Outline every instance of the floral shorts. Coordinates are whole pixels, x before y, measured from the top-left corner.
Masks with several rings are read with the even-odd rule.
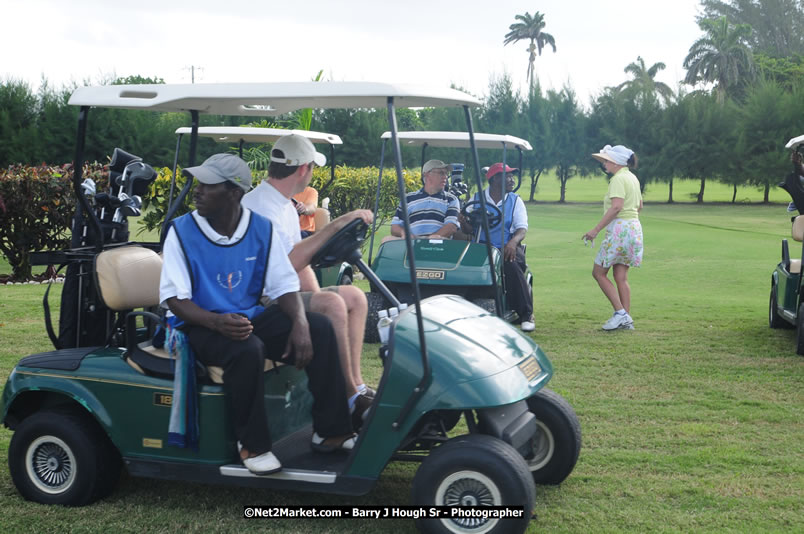
[[[643,248],[643,237],[641,225],[639,219],[615,219],[606,228],[605,237],[595,259],[595,263],[607,269],[615,264],[623,264],[632,267],[638,267],[642,264]]]

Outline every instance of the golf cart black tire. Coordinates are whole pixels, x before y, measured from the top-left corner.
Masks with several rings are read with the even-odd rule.
[[[14,433],[8,451],[9,470],[14,484],[25,499],[44,504],[55,504],[71,506],[81,506],[90,504],[108,495],[114,488],[119,478],[122,464],[119,456],[98,424],[88,416],[62,411],[43,411],[32,415],[21,422]],[[43,477],[55,474],[48,472],[46,463],[40,466],[44,469],[39,476],[32,465],[37,449],[41,452],[49,448],[52,455],[67,459],[71,464],[66,480],[60,483],[65,487],[60,490],[57,484],[48,491],[44,489],[47,485]]]
[[[380,343],[379,334],[377,328],[378,317],[377,312],[383,309],[387,309],[390,305],[382,294],[375,292],[366,293],[368,308],[364,337],[364,343]]]
[[[798,309],[798,313],[796,319],[796,353],[799,355],[804,355],[804,302],[802,302]]]
[[[337,285],[353,285],[353,280],[350,274],[344,274],[341,278],[339,284]]]
[[[769,311],[769,327],[773,329],[788,327],[790,324],[781,317],[778,312],[777,301],[777,289],[776,284],[773,284],[770,292]]]
[[[535,484],[559,484],[566,479],[575,467],[581,447],[581,430],[579,421],[572,407],[562,396],[546,388],[544,388],[526,400],[529,408],[536,418],[543,437],[547,439],[533,444],[533,449],[526,460]]]
[[[471,301],[472,303],[488,312],[492,315],[496,315],[496,308],[495,299],[491,298],[478,298]]]
[[[470,498],[478,495],[471,492],[473,484],[481,491],[489,489],[488,482],[495,486],[500,497],[477,505],[510,506],[524,506],[523,517],[501,519],[489,530],[482,530],[488,534],[508,534],[525,532],[531,518],[535,495],[535,487],[526,463],[520,454],[508,444],[496,438],[480,434],[469,434],[450,439],[427,456],[417,470],[412,485],[412,501],[414,505],[423,507],[468,505],[473,502]],[[467,532],[459,528],[458,519],[438,518],[418,518],[415,523],[420,532],[432,534]],[[450,482],[449,477],[463,471],[468,485],[462,484],[460,495],[452,494],[455,499],[451,500],[447,489],[457,481]]]

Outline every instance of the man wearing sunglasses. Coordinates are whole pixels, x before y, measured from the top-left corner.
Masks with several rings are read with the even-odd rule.
[[[422,168],[423,187],[419,190],[406,195],[407,209],[412,237],[451,238],[458,228],[458,217],[460,210],[459,200],[453,195],[445,190],[451,166],[439,160],[428,160]],[[400,204],[391,223],[391,236],[405,238],[402,209]]]

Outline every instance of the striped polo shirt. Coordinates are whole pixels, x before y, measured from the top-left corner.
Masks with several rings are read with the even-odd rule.
[[[413,234],[418,235],[432,234],[440,230],[445,224],[452,223],[458,226],[459,202],[455,196],[443,190],[433,195],[427,194],[423,188],[415,192],[408,193],[406,197],[410,227]],[[401,206],[399,206],[391,223],[393,225],[403,225]]]

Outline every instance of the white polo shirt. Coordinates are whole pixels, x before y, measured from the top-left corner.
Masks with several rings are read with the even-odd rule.
[[[301,239],[299,216],[290,199],[286,197],[267,181],[262,181],[259,185],[243,196],[241,204],[251,210],[271,220],[274,224],[275,230],[279,232],[288,254]]]
[[[166,302],[169,298],[192,299],[192,283],[184,253],[174,228],[170,227],[163,248],[163,263],[160,281],[160,305],[164,308],[168,308]],[[262,295],[275,299],[287,293],[300,291],[299,279],[289,260],[285,244],[275,225],[273,225],[272,236],[272,244],[269,254],[268,267],[266,271]],[[191,215],[204,235],[215,244],[228,245],[235,243],[242,239],[249,225],[251,214],[251,210],[243,209],[239,223],[231,238],[218,233],[211,227],[206,218],[193,211]]]

